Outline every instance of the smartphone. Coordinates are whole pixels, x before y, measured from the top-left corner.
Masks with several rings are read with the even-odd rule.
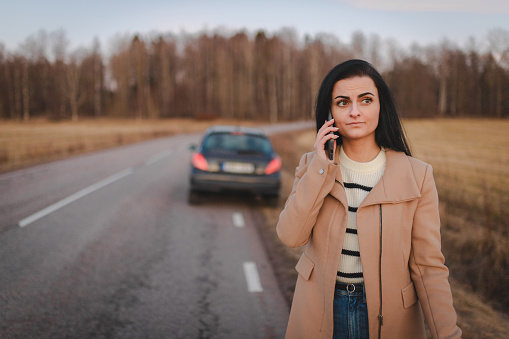
[[[335,139],[328,139],[325,145],[325,150],[329,159],[332,160],[333,160],[334,154],[334,147]],[[328,116],[328,121],[332,120],[332,116],[331,111],[329,111]],[[329,134],[333,133],[334,132],[330,132]]]

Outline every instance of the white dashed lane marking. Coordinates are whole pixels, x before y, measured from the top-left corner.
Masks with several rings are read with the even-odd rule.
[[[243,264],[244,270],[249,292],[262,292],[263,290],[258,272],[256,264],[253,262],[244,262]]]
[[[244,227],[245,225],[244,219],[242,213],[236,212],[232,214],[232,216],[233,222],[236,227]]]

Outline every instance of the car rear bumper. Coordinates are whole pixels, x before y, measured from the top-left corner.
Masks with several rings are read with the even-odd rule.
[[[280,189],[280,175],[266,176],[244,175],[210,173],[193,173],[190,178],[191,190],[202,191],[211,191],[215,192],[227,190],[244,191],[249,191],[255,193],[271,195],[279,195]]]

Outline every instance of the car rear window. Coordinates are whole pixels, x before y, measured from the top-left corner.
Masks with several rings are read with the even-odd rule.
[[[216,152],[222,152],[242,154],[261,154],[268,155],[272,153],[272,148],[269,140],[262,136],[250,135],[251,134],[221,133],[215,133],[207,136],[203,143],[203,151]]]

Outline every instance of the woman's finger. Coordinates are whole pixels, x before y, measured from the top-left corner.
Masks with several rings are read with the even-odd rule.
[[[332,125],[333,121],[331,123],[327,122],[327,126],[325,123],[319,130],[316,139],[315,144],[321,144],[325,143],[325,141],[330,139],[331,138],[326,136],[331,135],[335,135],[331,132],[334,132],[338,130],[338,128]]]
[[[326,121],[322,127],[318,131],[316,140],[322,139],[325,135],[331,132],[337,131],[338,129],[338,128],[333,126],[334,120],[329,120],[331,121]]]

